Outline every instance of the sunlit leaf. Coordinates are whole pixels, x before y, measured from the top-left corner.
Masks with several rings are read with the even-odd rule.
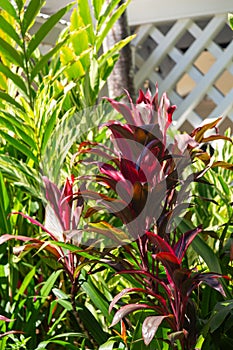
[[[163,316],[150,316],[145,319],[142,326],[142,335],[146,346],[150,344],[156,333],[158,328],[164,319],[165,319],[171,316],[170,315],[167,315]]]

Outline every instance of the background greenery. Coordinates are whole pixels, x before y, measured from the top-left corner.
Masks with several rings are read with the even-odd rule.
[[[0,243],[0,349],[115,349],[169,349],[169,344],[162,341],[170,330],[165,326],[160,327],[156,338],[146,347],[142,339],[141,326],[146,314],[138,312],[127,317],[127,325],[123,322],[109,329],[114,315],[107,310],[112,299],[125,288],[140,287],[140,283],[130,275],[120,276],[115,274],[115,267],[107,263],[111,258],[115,263],[124,259],[134,264],[132,256],[139,256],[137,245],[132,242],[130,255],[122,248],[105,251],[80,249],[66,241],[47,243],[48,237],[42,229],[19,214],[10,215],[14,212],[22,212],[43,224],[45,219],[45,187],[41,175],[45,175],[60,188],[70,174],[85,175],[85,169],[77,162],[74,166],[73,157],[79,150],[79,144],[86,139],[90,142],[101,142],[107,139],[106,131],[97,129],[97,125],[112,118],[112,110],[100,97],[101,91],[119,56],[119,51],[132,40],[131,36],[118,43],[107,52],[102,53],[102,44],[108,32],[127,7],[129,0],[119,6],[120,0],[112,0],[106,5],[105,0],[93,0],[91,9],[87,0],[79,0],[66,6],[44,21],[36,33],[30,34],[36,17],[46,2],[31,0],[25,8],[26,0],[15,0],[15,7],[10,0],[5,0],[0,7],[0,230]],[[193,205],[183,219],[179,227],[181,233],[202,224],[204,232],[196,237],[186,257],[188,266],[232,276],[233,245],[232,241],[233,223],[233,176],[229,169],[216,167],[205,173],[205,181],[194,184],[192,199]],[[197,306],[200,336],[196,347],[207,349],[221,349],[226,346],[232,347],[233,314],[232,281],[224,281],[223,285],[226,295],[225,299],[218,293],[207,286],[199,288],[193,298]],[[73,9],[69,24],[50,51],[44,55],[39,51],[42,41],[70,9]],[[57,255],[59,249],[72,255],[75,261],[74,268],[75,278],[72,280]],[[216,158],[233,164],[233,145],[226,141],[221,149],[217,149]],[[146,295],[134,293],[131,299],[126,295],[122,303],[147,301]],[[28,238],[25,244],[11,238],[21,235]],[[203,167],[200,160],[193,165],[197,171]],[[110,223],[119,227],[119,221],[114,217]],[[81,228],[89,220],[82,217],[80,221]],[[77,288],[73,291],[74,281]]]

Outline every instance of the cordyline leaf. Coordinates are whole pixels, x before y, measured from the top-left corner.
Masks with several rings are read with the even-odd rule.
[[[195,137],[193,138],[199,143],[201,143],[204,137],[204,133],[208,130],[214,128],[222,118],[221,117],[211,122],[206,124],[202,126],[195,129],[194,130],[191,134],[191,137]]]
[[[10,319],[2,315],[0,315],[0,321],[11,322],[16,320],[14,319]]]
[[[166,300],[162,297],[160,295],[156,294],[151,291],[147,291],[146,289],[140,288],[124,288],[120,293],[115,296],[109,306],[109,314],[112,310],[112,309],[117,302],[121,299],[121,297],[128,293],[135,292],[139,292],[153,296],[164,306],[166,305]]]
[[[40,223],[40,222],[25,214],[21,212],[12,212],[12,214],[17,214],[22,216],[27,219],[33,224],[40,227],[42,230],[50,235],[52,239],[57,240],[55,236],[48,230],[47,230],[45,226]]]
[[[223,296],[227,296],[226,295],[221,283],[220,283],[218,279],[220,278],[224,278],[229,279],[229,278],[230,277],[219,274],[210,272],[206,273],[197,274],[194,278],[193,277],[194,281],[198,281],[199,283],[203,282],[210,286],[212,288],[216,290],[222,294]]]
[[[154,307],[146,304],[129,304],[131,305],[126,305],[120,308],[116,313],[114,317],[110,326],[111,327],[115,326],[122,318],[126,316],[130,313],[138,310],[149,309],[154,309]]]
[[[128,240],[128,236],[127,235],[124,231],[117,228],[104,221],[103,221],[96,223],[92,223],[88,224],[88,228],[97,233],[103,234],[104,235],[116,241],[116,242],[120,242]]]
[[[145,233],[146,234],[150,241],[157,246],[160,252],[168,252],[172,254],[174,254],[174,252],[171,246],[162,238],[159,235],[149,231]]]
[[[56,247],[55,247],[50,243],[46,244],[47,242],[34,238],[32,238],[25,236],[18,235],[18,236],[7,234],[0,236],[0,245],[10,240],[14,239],[26,242],[32,242],[25,246],[18,249],[18,252],[22,252],[21,251],[30,249],[35,248],[39,248],[44,245],[45,249],[51,253],[57,258],[61,258],[61,254]]]
[[[210,142],[216,140],[226,140],[231,142],[231,143],[233,142],[232,139],[226,136],[222,135],[211,135],[211,136],[203,138],[202,141],[202,143],[205,143]]]
[[[174,252],[172,253],[166,252],[162,252],[155,255],[155,256],[157,260],[160,260],[166,270],[166,273],[169,283],[174,282],[174,277],[173,275],[175,270],[179,269],[181,267],[180,264],[180,260],[175,256]]]
[[[164,319],[168,318],[169,317],[174,317],[171,315],[166,315],[162,316],[150,316],[145,319],[142,326],[142,336],[144,340],[145,345],[148,346],[154,337],[156,333],[158,328]]]
[[[233,170],[233,164],[228,163],[224,161],[218,161],[214,162],[211,166],[211,168],[218,167],[225,168],[223,169]]]
[[[0,333],[0,338],[2,338],[11,334],[25,334],[23,333],[25,332],[21,331],[12,330],[1,334]]]
[[[198,233],[200,233],[202,230],[201,226],[187,232],[181,236],[177,243],[176,243],[174,247],[174,251],[176,256],[179,260],[181,263],[182,258],[183,258],[186,251],[189,246]]]

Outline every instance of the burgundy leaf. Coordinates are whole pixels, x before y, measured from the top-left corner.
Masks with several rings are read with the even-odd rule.
[[[192,242],[193,240],[196,236],[198,234],[202,231],[202,227],[200,226],[196,228],[189,231],[188,231],[181,236],[176,244],[175,243],[174,250],[176,256],[179,260],[181,262],[187,249]]]
[[[12,214],[18,214],[29,220],[31,223],[37,226],[41,227],[42,230],[50,235],[53,240],[57,240],[57,239],[53,233],[51,232],[43,225],[38,221],[27,215],[21,212],[12,212]]]
[[[120,102],[115,101],[114,99],[108,98],[106,97],[107,100],[111,103],[112,107],[116,110],[123,116],[124,116],[125,120],[130,124],[134,125],[134,121],[131,110],[130,109],[127,105]]]
[[[216,273],[212,273],[211,272],[207,273],[203,273],[197,274],[194,278],[193,277],[194,281],[198,281],[199,283],[203,282],[210,286],[212,288],[216,290],[222,294],[223,296],[227,296],[226,295],[221,283],[220,283],[218,279],[220,278],[224,278],[229,279],[229,277],[228,276],[224,276],[220,274]]]
[[[153,296],[164,306],[166,306],[166,300],[161,296],[145,289],[141,288],[125,288],[119,293],[115,296],[109,306],[109,314],[112,310],[112,309],[117,302],[121,299],[121,297],[128,293],[135,292],[137,292]]]
[[[174,255],[174,252],[171,246],[162,238],[159,235],[149,231],[147,231],[146,234],[151,242],[152,243],[156,246],[157,246],[159,251],[162,252],[168,252]]]
[[[129,304],[131,305],[126,305],[122,307],[118,310],[114,316],[114,317],[110,326],[111,327],[115,325],[124,317],[128,315],[128,314],[138,310],[149,309],[154,309],[154,307],[146,304]]]
[[[172,317],[172,315],[166,315],[162,316],[150,316],[145,319],[142,326],[142,334],[144,341],[145,345],[148,346],[153,339],[156,333],[158,328],[164,319],[169,318],[167,317]]]

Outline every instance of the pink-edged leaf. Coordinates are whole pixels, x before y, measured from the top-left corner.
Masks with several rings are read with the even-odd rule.
[[[145,345],[148,346],[153,339],[159,327],[163,320],[169,317],[171,317],[171,315],[165,315],[163,316],[150,316],[145,319],[142,326],[142,335]]]
[[[161,285],[167,294],[169,298],[170,296],[170,290],[167,286],[167,285],[163,280],[151,273],[143,270],[136,270],[131,269],[127,270],[123,270],[118,272],[118,274],[129,274],[144,275],[150,278],[155,281]]]
[[[15,319],[10,319],[2,315],[0,315],[0,321],[9,322],[15,321]]]
[[[166,306],[166,300],[161,296],[157,294],[142,288],[125,288],[119,293],[115,296],[109,306],[109,314],[112,310],[112,309],[114,306],[122,297],[123,296],[128,293],[136,292],[145,294],[150,295],[154,297],[164,306]]]
[[[149,239],[151,242],[152,243],[157,246],[160,252],[168,252],[172,254],[174,254],[174,252],[171,246],[162,238],[159,235],[149,231],[147,231],[146,234]]]
[[[213,273],[209,272],[210,273],[201,273],[196,275],[193,279],[193,280],[198,282],[199,283],[205,283],[222,294],[224,296],[226,296],[225,292],[220,281],[217,279],[222,278],[230,279],[229,278],[229,277],[217,273]]]
[[[12,330],[1,334],[0,333],[0,338],[2,338],[11,334],[25,334],[23,333],[25,332],[21,331]]]
[[[137,311],[137,310],[154,309],[154,307],[146,304],[129,304],[131,305],[126,305],[122,307],[118,310],[114,316],[114,317],[110,326],[111,327],[113,327],[115,325],[126,316],[130,313]]]
[[[132,113],[130,109],[127,105],[120,102],[115,101],[114,99],[108,98],[106,97],[107,100],[111,103],[112,107],[122,115],[129,124],[133,125],[135,124],[134,119],[132,115]]]
[[[2,244],[8,241],[13,239],[20,240],[26,242],[31,241],[40,242],[40,240],[38,239],[33,238],[19,235],[18,236],[14,235],[6,234],[0,237],[0,244]]]
[[[27,219],[33,224],[40,227],[42,230],[50,235],[52,239],[56,240],[56,239],[52,232],[51,232],[43,225],[38,221],[27,215],[21,212],[13,212],[10,214],[17,214],[22,216],[23,217]]]
[[[14,235],[6,234],[0,237],[0,244],[2,244],[10,240],[14,239],[19,240],[25,242],[30,242],[30,243],[26,245],[24,249],[20,248],[19,251],[19,252],[23,250],[34,248],[39,248],[43,246],[44,244],[44,249],[48,251],[54,255],[58,259],[63,255],[61,250],[52,244],[48,242],[44,241],[38,239],[25,236],[17,235],[19,236]]]
[[[181,263],[182,258],[183,258],[186,251],[190,244],[191,244],[193,240],[196,236],[198,234],[202,231],[202,227],[200,226],[192,230],[188,231],[181,236],[178,241],[175,245],[174,247],[174,251],[176,256],[179,260]]]

